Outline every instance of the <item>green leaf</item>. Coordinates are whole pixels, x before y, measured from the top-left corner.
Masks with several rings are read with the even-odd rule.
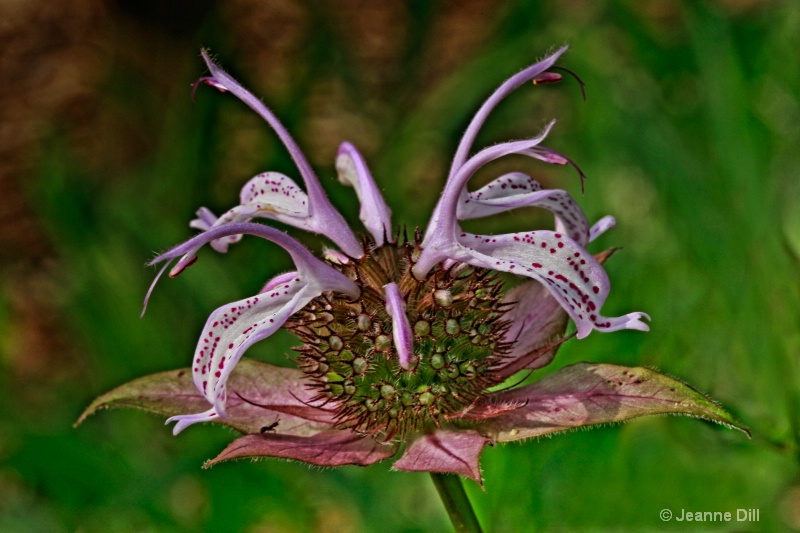
[[[228,382],[227,418],[213,421],[231,427],[243,433],[259,433],[263,430],[276,431],[282,434],[308,436],[330,427],[330,413],[323,409],[311,407],[309,393],[302,384],[302,371],[292,368],[279,367],[250,359],[243,359],[237,365]],[[120,386],[95,399],[79,418],[75,425],[79,425],[89,416],[102,409],[121,407],[138,409],[168,417],[183,414],[203,412],[209,408],[209,404],[193,383],[190,369],[181,369],[144,376]]]
[[[749,430],[729,413],[701,393],[675,379],[646,368],[633,368],[604,364],[579,363],[565,368],[531,385],[496,395],[492,399],[492,405],[522,405],[517,410],[505,411],[502,415],[485,419],[479,428],[497,441],[513,441],[576,428],[624,421],[645,415],[676,414],[701,418],[741,430],[750,436]],[[470,417],[479,418],[479,411]]]

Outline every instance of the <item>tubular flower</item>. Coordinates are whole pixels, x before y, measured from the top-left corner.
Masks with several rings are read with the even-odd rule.
[[[467,183],[479,168],[505,155],[522,154],[549,164],[573,164],[568,158],[542,145],[554,122],[529,139],[497,144],[470,155],[476,135],[496,103],[526,82],[555,82],[561,78],[554,64],[566,47],[506,80],[482,105],[461,139],[440,198],[425,232],[409,236],[392,228],[391,214],[361,155],[351,143],[342,143],[335,162],[340,181],[353,187],[361,203],[360,218],[368,233],[358,239],[331,204],[305,157],[272,112],[203,53],[210,75],[199,81],[238,97],[267,121],[291,154],[306,187],[304,191],[289,177],[271,171],[254,177],[242,188],[241,203],[219,217],[202,207],[190,225],[202,233],[154,259],[151,264],[178,262],[169,274],[176,276],[194,262],[205,243],[221,253],[244,235],[258,236],[280,246],[291,255],[297,270],[273,277],[258,294],[224,305],[210,315],[197,343],[190,372],[166,373],[142,378],[99,398],[87,412],[136,396],[135,406],[171,415],[175,434],[198,421],[225,423],[244,433],[213,461],[256,456],[284,457],[319,465],[369,464],[401,454],[394,469],[456,473],[481,481],[478,458],[484,446],[649,414],[682,413],[735,424],[727,413],[685,385],[647,369],[585,363],[568,367],[531,385],[498,387],[519,371],[539,368],[551,362],[572,318],[581,339],[593,330],[648,329],[640,311],[613,318],[600,313],[611,286],[601,263],[610,253],[593,256],[585,246],[615,224],[608,216],[591,225],[569,192],[544,189],[535,179],[518,172],[503,175],[472,192]],[[531,206],[550,210],[556,227],[501,235],[470,234],[458,222]],[[247,348],[281,328],[291,331],[303,342],[294,358],[298,368],[282,368],[240,358]],[[259,216],[325,236],[339,248],[327,249],[320,260],[288,234],[252,221]],[[524,282],[507,291],[498,272],[517,274]]]

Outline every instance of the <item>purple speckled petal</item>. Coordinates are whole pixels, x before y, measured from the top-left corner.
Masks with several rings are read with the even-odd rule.
[[[386,309],[392,320],[392,330],[395,349],[398,355],[400,367],[406,370],[410,369],[412,365],[413,351],[413,337],[411,328],[405,311],[406,307],[406,303],[395,281],[384,286],[386,302]]]
[[[266,218],[276,220],[292,226],[312,232],[316,231],[314,220],[309,216],[308,197],[288,176],[275,172],[268,172],[257,175],[246,183],[240,193],[241,203],[217,218],[208,208],[202,208],[197,212],[198,218],[190,221],[190,227],[205,231],[227,224],[248,222],[255,218]],[[212,248],[221,253],[226,253],[228,246],[241,240],[242,235],[232,235],[221,239],[216,239],[210,242]],[[187,253],[179,262],[174,275],[180,272],[188,261],[192,261],[198,250],[194,249]]]
[[[529,139],[498,144],[485,149],[469,159],[447,182],[430,220],[422,244],[423,250],[413,268],[414,275],[419,279],[423,279],[434,266],[445,259],[452,258],[451,253],[458,247],[457,236],[461,231],[458,221],[458,208],[468,197],[466,186],[469,180],[479,168],[492,161],[511,154],[518,154],[536,146],[544,140],[556,121],[550,121],[539,135]]]
[[[458,237],[458,247],[452,250],[452,258],[483,268],[508,272],[540,281],[576,323],[578,338],[584,338],[594,329],[607,332],[625,329],[650,330],[641,318],[649,318],[646,314],[638,312],[618,317],[608,318],[599,313],[609,291],[610,284],[606,273],[594,257],[565,235],[553,231],[540,230],[531,232],[491,236],[476,235],[463,232]]]
[[[266,172],[258,175],[247,182],[242,189],[240,195],[241,206],[250,206],[256,210],[257,216],[272,218],[297,227],[303,227],[298,219],[307,219],[310,215],[307,195],[297,185],[293,180],[278,172]]]
[[[320,293],[309,289],[298,277],[290,282],[276,287],[271,291],[220,307],[212,313],[204,327],[196,349],[192,367],[192,375],[197,388],[214,407],[207,415],[226,417],[225,406],[227,399],[226,381],[244,352],[250,345],[271,335],[295,312],[304,306]],[[188,425],[198,421],[197,414],[173,416],[169,421],[179,421],[174,430],[175,435]]]
[[[556,230],[565,233],[582,246],[589,242],[589,226],[585,214],[569,194],[562,190],[544,190],[537,181],[522,173],[515,172],[504,175],[478,190],[468,194],[465,200],[459,203],[458,216],[460,220],[484,217],[521,207],[540,207],[552,211],[556,218]]]
[[[612,216],[609,215],[602,218],[595,223],[591,228],[589,234],[590,234],[589,238],[590,242],[594,240],[610,229],[614,228],[616,225],[616,219]]]
[[[314,171],[292,137],[271,111],[257,98],[211,60],[207,52],[203,49],[202,56],[211,73],[209,77],[201,78],[201,81],[223,91],[229,91],[236,96],[257,113],[272,127],[289,152],[303,178],[308,196],[308,211],[311,221],[312,231],[325,235],[338,245],[344,252],[353,257],[360,257],[364,254],[361,246],[341,215],[332,205],[325,194]]]
[[[175,277],[196,260],[196,256],[192,256],[193,252],[200,249],[204,245],[211,241],[232,235],[247,234],[258,236],[276,243],[283,247],[292,257],[301,275],[306,281],[313,282],[324,290],[332,290],[344,293],[354,298],[358,297],[360,292],[356,284],[345,276],[317,258],[295,239],[283,232],[264,225],[255,223],[244,222],[227,224],[210,229],[160,255],[151,261],[148,265],[153,265],[180,257],[178,264],[172,269],[170,276]],[[160,272],[151,286],[151,290],[160,276]]]
[[[385,202],[362,156],[350,142],[345,142],[340,145],[337,156],[336,165],[340,182],[354,187],[361,204],[360,213],[360,218],[366,228],[370,233],[378,246],[382,246],[387,239],[390,243],[392,238],[391,219],[391,211]]]
[[[576,323],[579,338],[583,338],[593,330],[612,331],[620,329],[636,329],[645,331],[650,328],[640,319],[648,316],[643,313],[633,313],[620,317],[608,318],[600,315],[600,309],[608,294],[610,285],[604,270],[582,246],[564,233],[545,230],[496,236],[469,234],[460,229],[457,218],[458,206],[466,195],[466,184],[478,168],[505,155],[522,153],[538,146],[553,126],[552,121],[539,135],[531,139],[500,144],[484,149],[464,163],[448,181],[426,231],[422,245],[423,249],[411,270],[417,279],[423,279],[436,264],[449,259],[463,262],[483,268],[509,272],[534,279],[542,283]],[[564,207],[563,212],[571,211]]]
[[[492,441],[474,430],[450,430],[440,429],[431,433],[418,436],[406,449],[401,457],[393,464],[393,468],[398,470],[422,472],[452,473],[469,477],[482,485],[482,481],[479,464],[479,457],[484,447]]]
[[[452,163],[449,175],[449,179],[453,178],[458,170],[465,164],[477,134],[494,107],[513,91],[527,82],[537,78],[554,64],[555,62],[569,47],[564,46],[546,58],[524,69],[503,82],[485,102],[473,118],[461,139]]]
[[[207,462],[203,467],[208,467],[220,462],[233,459],[263,457],[276,457],[300,461],[319,466],[338,466],[351,465],[366,466],[392,457],[397,451],[397,444],[386,444],[380,443],[371,438],[349,431],[331,430],[321,432],[309,437],[271,433],[244,436],[234,441],[215,458]]]
[[[284,248],[291,256],[303,281],[321,292],[329,290],[343,293],[353,298],[358,298],[360,291],[357,285],[344,275],[317,258],[301,244],[286,233],[262,224],[245,222],[226,224],[206,231],[160,255],[148,264],[153,265],[180,257],[185,258],[189,252],[200,248],[205,244],[213,240],[239,234],[248,234],[260,237],[275,243]]]
[[[187,426],[200,420],[208,420],[220,416],[225,417],[225,404],[227,399],[226,380],[246,349],[254,343],[272,334],[293,314],[323,292],[330,290],[344,293],[354,298],[358,297],[359,289],[350,279],[316,258],[298,242],[282,232],[266,226],[250,223],[236,223],[216,227],[201,234],[155,259],[154,263],[178,257],[212,240],[235,234],[253,234],[279,244],[290,253],[297,267],[297,277],[289,279],[285,273],[267,284],[266,291],[246,299],[220,307],[209,318],[204,328],[196,349],[192,368],[195,385],[212,405],[214,409],[201,415],[179,415],[170,420],[179,422],[174,431],[178,432]]]
[[[276,276],[268,281],[261,289],[260,293],[264,293],[272,290],[279,286],[291,282],[295,278],[299,277],[299,273],[295,271],[290,271]]]

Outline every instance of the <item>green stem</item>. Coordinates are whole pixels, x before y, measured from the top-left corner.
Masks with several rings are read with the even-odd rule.
[[[455,529],[456,533],[481,533],[482,531],[471,504],[465,492],[459,476],[450,474],[444,474],[431,472],[432,479],[447,511]]]

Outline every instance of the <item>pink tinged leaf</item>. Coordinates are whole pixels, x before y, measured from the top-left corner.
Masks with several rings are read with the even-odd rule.
[[[616,225],[616,219],[612,216],[609,215],[602,218],[595,223],[591,228],[589,234],[589,240],[590,242],[594,240],[610,229],[614,228]]]
[[[408,445],[401,458],[394,462],[393,468],[398,470],[422,472],[452,473],[462,475],[470,478],[482,485],[482,481],[479,464],[479,457],[484,447],[493,441],[474,430],[450,430],[440,429],[430,433],[421,435]]]
[[[650,318],[645,314],[640,312],[609,318],[599,314],[608,294],[610,286],[607,275],[600,264],[589,253],[567,236],[556,232],[540,230],[531,232],[493,236],[476,235],[462,232],[457,240],[462,247],[455,251],[455,259],[480,267],[532,278],[542,283],[545,287],[576,323],[578,338],[584,338],[594,329],[607,332],[625,329],[650,330],[640,318]]]
[[[395,349],[398,355],[400,367],[408,371],[412,367],[413,349],[413,334],[405,311],[406,307],[406,303],[395,281],[384,286],[386,302],[386,311],[392,319],[392,330]]]
[[[206,50],[202,50],[201,54],[212,75],[202,80],[220,90],[229,91],[256,112],[273,128],[294,161],[304,181],[308,198],[308,210],[310,230],[328,237],[340,247],[344,252],[352,257],[362,257],[364,252],[360,244],[342,216],[329,201],[315,173],[295,141],[269,108],[211,60]]]
[[[392,457],[397,451],[397,444],[382,444],[369,437],[349,431],[339,430],[328,430],[308,437],[276,434],[271,432],[255,435],[248,435],[235,440],[215,458],[207,462],[203,467],[207,468],[223,461],[245,458],[274,457],[295,460],[318,466],[341,466],[348,465],[367,466]]]
[[[228,400],[228,419],[208,417],[209,421],[229,426],[243,433],[259,433],[262,428],[279,421],[273,431],[284,434],[301,435],[311,435],[331,427],[334,413],[322,407],[312,407],[312,395],[305,386],[302,372],[294,368],[278,367],[254,360],[243,359],[229,377],[228,386],[233,393]],[[163,372],[142,377],[120,386],[97,398],[84,412],[76,424],[80,424],[89,416],[102,409],[122,407],[137,409],[169,417],[189,412],[200,412],[201,417],[205,415],[201,411],[208,408],[208,400],[195,388],[190,369]]]
[[[488,404],[524,404],[519,408],[482,421],[478,428],[500,442],[518,440],[576,428],[623,421],[646,415],[675,414],[698,417],[741,430],[749,435],[749,430],[730,414],[705,396],[680,381],[645,368],[632,368],[602,364],[579,363],[565,368],[529,386],[488,396],[483,400]]]
[[[557,232],[565,233],[579,244],[584,245],[589,242],[589,226],[585,214],[569,194],[562,190],[543,190],[541,184],[523,173],[515,172],[504,175],[478,190],[468,194],[465,200],[459,204],[458,213],[459,220],[463,220],[488,216],[521,207],[539,207],[549,210],[555,215]]]
[[[318,394],[307,387],[305,374],[297,368],[278,367],[265,363],[248,359],[242,359],[229,378],[228,385],[230,392],[226,407],[229,418],[223,421],[245,433],[263,433],[265,428],[279,422],[268,430],[275,433],[308,436],[323,430],[331,429],[334,423],[335,411],[328,405],[321,405],[313,400]]]
[[[340,145],[337,156],[336,165],[339,181],[344,184],[354,187],[361,204],[360,213],[360,218],[366,228],[370,233],[378,246],[382,246],[387,239],[391,242],[392,235],[391,222],[391,211],[385,202],[362,156],[350,142],[345,142]]]
[[[465,420],[469,421],[495,417],[505,413],[519,409],[525,406],[525,403],[507,403],[503,404],[497,403],[489,403],[483,400],[482,402],[474,403],[470,405],[461,412],[448,416],[447,419],[451,421],[456,420]]]
[[[557,337],[552,340],[531,348],[528,352],[523,353],[516,358],[502,359],[500,362],[492,366],[492,374],[504,379],[509,377],[521,370],[533,370],[547,365],[552,361],[559,347],[568,340],[575,336],[575,332],[569,335]]]
[[[547,365],[552,361],[565,331],[569,317],[563,308],[540,282],[532,280],[524,283],[508,291],[504,297],[504,302],[512,305],[504,318],[511,325],[502,340],[512,343],[511,351],[502,357],[502,363],[493,371],[505,379],[521,369],[536,369]],[[555,341],[555,346],[549,346]]]

